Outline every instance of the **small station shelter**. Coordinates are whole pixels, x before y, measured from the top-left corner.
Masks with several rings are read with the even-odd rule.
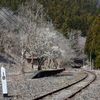
[[[40,59],[40,57],[26,57],[27,61],[27,62],[32,64],[34,69],[37,70],[38,68],[39,63]],[[32,61],[33,59],[33,63]]]

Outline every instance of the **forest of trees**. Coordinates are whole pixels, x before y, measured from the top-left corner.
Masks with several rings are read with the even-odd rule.
[[[7,7],[11,10],[16,11],[18,8],[20,4],[24,3],[24,4],[30,1],[28,0],[0,0],[0,6]]]
[[[72,29],[75,30],[81,30],[82,32],[81,36],[87,36],[87,38],[85,48],[85,52],[88,56],[89,59],[90,55],[90,52],[95,66],[97,67],[95,68],[100,68],[100,40],[99,36],[100,37],[99,33],[100,33],[100,15],[100,7],[97,7],[96,4],[98,0],[35,0],[37,1],[41,4],[43,5],[43,9],[45,12],[49,17],[46,17],[45,20],[48,21],[51,19],[52,19],[53,25],[55,26],[56,30],[61,32],[66,38],[70,38],[68,36],[69,31],[70,33]],[[6,7],[10,10],[14,11],[15,13],[13,14],[18,14],[19,10],[18,12],[19,5],[24,4],[22,5],[27,5],[29,1],[33,2],[30,0],[0,0],[0,7]],[[25,16],[25,13],[24,14]],[[50,16],[50,19],[49,18]]]
[[[83,37],[85,35],[86,35],[88,29],[92,23],[96,15],[97,16],[99,14],[100,10],[99,8],[96,8],[96,1],[98,0],[36,0],[39,2],[44,5],[45,11],[47,11],[47,12],[52,20],[53,20],[53,22],[56,28],[61,31],[64,35],[65,36],[67,37],[67,33],[71,30],[69,29],[81,30],[82,32]]]
[[[71,29],[80,30],[82,31],[82,34],[83,36],[86,35],[87,31],[95,18],[99,13],[100,12],[100,8],[97,8],[96,5],[96,1],[98,0],[35,0],[37,1],[43,5],[44,9],[48,14],[51,19],[52,19],[53,23],[57,30],[61,31],[62,32],[64,36],[68,37],[68,34],[67,34]],[[25,4],[31,0],[0,0],[0,4],[3,6],[5,6],[14,11],[18,10],[19,4]]]
[[[90,61],[93,61],[96,68],[100,69],[100,16],[99,14],[97,18],[96,16],[96,18],[92,24],[87,35],[86,43],[85,48],[85,52],[88,56],[89,60],[90,59],[90,55],[91,53],[91,58],[92,60]]]
[[[5,49],[5,53],[6,52],[13,56],[16,60],[18,64],[21,64],[22,68],[22,72],[24,72],[25,65],[28,65],[24,63],[26,62],[26,58],[27,57],[31,56],[32,57],[37,56],[35,57],[40,57],[41,59],[39,62],[38,70],[39,69],[40,71],[42,63],[44,62],[44,68],[56,68],[61,66],[59,65],[66,63],[66,62],[70,62],[72,61],[71,58],[76,57],[76,53],[73,52],[75,51],[71,49],[70,43],[61,33],[57,32],[52,24],[52,21],[47,21],[47,17],[48,17],[44,11],[43,10],[43,6],[40,4],[35,1],[37,0],[31,0],[33,1],[26,4],[28,5],[22,5],[18,10],[18,11],[17,15],[12,12],[12,11],[7,9],[7,8],[2,7],[2,8],[0,11],[0,32],[1,36],[0,39],[1,47],[2,45]],[[31,63],[33,65],[33,59]],[[15,56],[17,55],[18,57]],[[33,66],[31,67],[33,68]]]

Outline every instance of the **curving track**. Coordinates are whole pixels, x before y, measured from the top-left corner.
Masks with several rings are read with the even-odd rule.
[[[70,84],[62,88],[51,92],[44,95],[38,97],[32,100],[68,100],[74,96],[75,96],[75,94],[79,93],[81,90],[85,88],[89,85],[96,79],[96,76],[93,72],[87,71],[82,72],[84,73],[84,75],[80,80],[72,82],[73,83],[68,83]]]

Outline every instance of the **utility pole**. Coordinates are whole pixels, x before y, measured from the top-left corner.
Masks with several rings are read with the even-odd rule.
[[[83,68],[84,66],[84,56],[83,58]]]
[[[90,54],[90,70],[92,70],[92,60],[91,51]]]

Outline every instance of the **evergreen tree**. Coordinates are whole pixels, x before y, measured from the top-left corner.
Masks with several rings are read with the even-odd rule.
[[[99,14],[97,18],[96,16],[96,18],[91,26],[87,35],[87,37],[85,47],[85,52],[88,56],[89,59],[90,56],[90,52],[92,54],[92,58],[94,61],[95,66],[96,68],[100,68],[100,16]]]
[[[66,37],[67,35],[67,31],[71,29],[80,30],[82,31],[82,35],[84,36],[86,35],[89,28],[95,17],[96,16],[100,13],[100,8],[98,8],[96,7],[96,3],[94,3],[98,0],[35,0],[37,1],[43,5],[44,6],[44,10],[48,13],[49,17],[51,18],[56,29],[61,31]],[[0,0],[0,6],[7,7],[11,10],[16,11],[18,9],[19,5],[23,3],[24,4],[25,4],[30,1],[32,0]]]
[[[100,9],[95,7],[97,6],[96,5],[94,1],[90,0],[36,0],[43,5],[44,5],[45,9],[45,11],[48,11],[48,14],[53,21],[53,22],[57,29],[60,29],[65,36],[67,36],[67,32],[65,32],[71,29],[80,30],[82,31],[82,35],[85,36],[90,26],[94,19],[94,16],[96,16],[100,13]],[[69,29],[66,29],[66,25],[67,27]]]

